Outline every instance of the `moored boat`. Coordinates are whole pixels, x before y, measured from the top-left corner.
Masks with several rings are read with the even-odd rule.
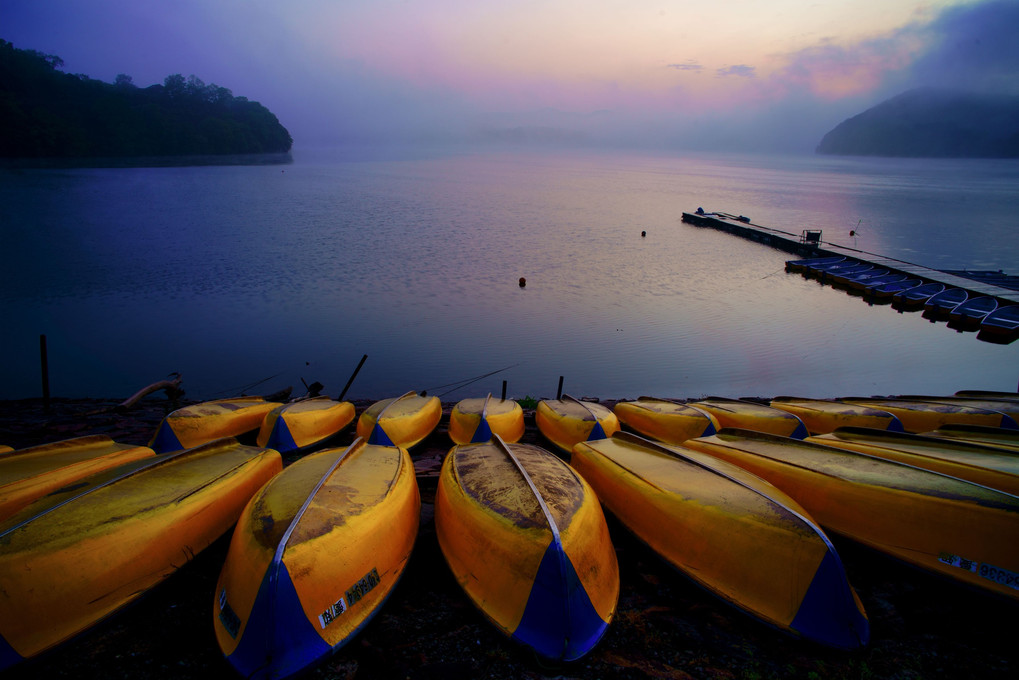
[[[514,443],[522,437],[525,430],[523,411],[521,407],[515,400],[492,399],[490,394],[484,398],[470,398],[459,401],[450,412],[449,431],[450,438],[457,444],[476,443],[488,441],[494,434],[498,434],[505,442]]]
[[[859,267],[849,268],[835,272],[826,272],[822,279],[834,286],[845,287],[849,287],[850,283],[858,277],[887,273],[887,270],[880,269],[871,265],[864,265]]]
[[[928,299],[924,304],[924,314],[932,318],[947,318],[952,309],[967,300],[969,294],[965,289],[953,287],[949,287]]]
[[[902,309],[906,309],[910,310],[922,308],[923,304],[931,297],[943,291],[945,287],[944,283],[932,282],[897,292],[893,296],[893,306]]]
[[[953,423],[983,425],[1001,427],[1003,422],[1010,422],[1010,418],[1001,412],[978,408],[953,404],[890,398],[843,397],[838,400],[848,403],[858,404],[890,412],[899,418],[905,431],[915,433],[936,429],[943,425]]]
[[[873,266],[866,263],[859,262],[851,264],[843,265],[838,265],[820,270],[817,274],[823,283],[831,283],[839,277],[844,277],[847,275],[857,274],[872,270]]]
[[[832,447],[744,430],[731,430],[689,441],[684,445],[729,461],[771,482],[792,497],[827,530],[845,536],[911,564],[1017,601],[1019,590],[1014,586],[1019,575],[1019,541],[1005,539],[1019,535],[1019,497],[924,469]]]
[[[372,404],[359,417],[356,428],[357,436],[362,437],[372,444],[410,448],[419,443],[433,431],[441,419],[442,411],[441,403],[437,397],[429,397],[412,391],[395,398],[382,400]]]
[[[793,499],[772,485],[734,465],[685,448],[660,445],[627,433],[618,433],[611,438],[576,445],[571,464],[591,484],[604,506],[644,543],[697,584],[739,608],[784,631],[839,648],[856,648],[867,643],[870,628],[861,604],[849,584],[840,559],[824,532]]]
[[[604,634],[615,613],[619,591],[618,565],[598,498],[586,481],[561,459],[537,446],[505,443],[496,435],[489,442],[454,446],[444,460],[436,493],[435,524],[439,545],[450,570],[473,604],[503,633],[550,660],[573,661],[587,653]]]
[[[664,399],[643,396],[634,401],[620,401],[612,409],[622,424],[644,435],[668,444],[680,444],[687,439],[714,434],[717,425],[710,415],[688,405]]]
[[[578,442],[608,437],[620,429],[619,420],[612,410],[598,403],[579,400],[564,394],[562,399],[539,401],[535,411],[535,420],[539,430],[544,437],[559,449],[570,454],[574,445]]]
[[[864,277],[858,280],[855,280],[850,283],[850,289],[860,294],[865,296],[869,295],[871,290],[883,286],[894,283],[902,282],[907,280],[907,276],[903,274],[889,273],[879,276]]]
[[[805,277],[812,278],[821,278],[824,273],[830,270],[836,272],[847,268],[861,266],[861,261],[849,258],[845,258],[839,261],[807,265],[804,266],[802,273]]]
[[[699,401],[693,402],[689,405],[702,410],[711,415],[719,428],[743,428],[801,439],[808,436],[808,430],[802,421],[794,414],[764,404],[743,400],[718,397],[709,397]]]
[[[807,267],[828,266],[834,265],[841,262],[845,262],[846,258],[842,256],[828,256],[824,257],[820,257],[786,261],[785,265],[786,271],[793,272],[803,272]]]
[[[903,425],[896,416],[886,411],[859,404],[854,404],[831,400],[806,399],[779,395],[770,401],[770,406],[790,413],[798,417],[811,435],[828,433],[838,428],[850,426],[867,427],[893,431],[903,431]]]
[[[72,637],[114,613],[175,572],[185,562],[226,532],[237,520],[245,504],[259,488],[283,467],[277,451],[239,445],[234,439],[221,439],[199,447],[163,456],[145,458],[97,473],[45,495],[0,524],[0,570],[4,584],[0,591],[0,670],[36,655]]]
[[[922,285],[921,279],[907,279],[905,280],[893,282],[866,289],[866,297],[875,301],[886,302],[891,301],[896,294],[916,287]]]
[[[283,453],[304,451],[323,444],[341,431],[353,421],[355,414],[353,403],[333,400],[327,397],[318,397],[293,402],[275,407],[264,418],[256,440],[258,446],[271,448]]]
[[[1002,399],[984,398],[971,396],[905,395],[896,395],[896,399],[925,402],[941,403],[999,412],[1006,416],[999,425],[987,425],[1012,429],[1019,428],[1019,401],[1013,401]]]
[[[828,434],[809,437],[806,441],[872,455],[938,472],[1015,495],[1019,495],[1019,455],[977,444],[959,441],[955,442],[916,434],[884,432],[866,428],[843,428]]]
[[[195,447],[219,438],[240,436],[258,429],[268,413],[281,403],[265,401],[262,397],[239,397],[204,402],[177,409],[164,418],[149,445],[157,454]]]
[[[1019,452],[1019,430],[969,425],[945,425],[933,431],[921,433],[925,436],[954,441],[963,441],[1008,450]]]
[[[994,335],[1008,336],[1019,333],[1019,305],[1006,305],[997,308],[985,316],[980,323],[980,332]]]
[[[381,608],[406,568],[417,534],[420,512],[420,497],[412,463],[406,449],[368,444],[360,438],[348,447],[328,449],[308,455],[293,464],[258,491],[244,509],[233,534],[228,553],[217,584],[213,606],[215,636],[224,655],[245,678],[285,678],[306,669],[350,641]]]
[[[154,453],[150,448],[127,444],[120,444],[103,435],[93,435],[64,440],[18,450],[11,450],[0,456],[0,522],[9,517],[35,500],[65,485],[112,467],[144,458],[152,457]]]
[[[950,323],[959,327],[977,327],[985,317],[995,310],[998,305],[996,298],[988,296],[979,296],[970,298],[952,309],[949,314]]]

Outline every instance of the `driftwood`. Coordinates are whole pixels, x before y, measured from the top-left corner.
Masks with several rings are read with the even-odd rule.
[[[159,381],[146,386],[124,401],[114,406],[96,410],[87,413],[84,415],[93,415],[111,412],[122,412],[127,411],[134,407],[141,399],[149,394],[160,391],[165,391],[169,400],[176,402],[184,392],[180,387],[182,380],[182,376],[178,373],[172,373],[173,378]]]

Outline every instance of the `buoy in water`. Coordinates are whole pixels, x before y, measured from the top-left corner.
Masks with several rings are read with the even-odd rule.
[[[645,237],[646,237],[646,231],[642,231],[641,234],[642,238]]]
[[[526,280],[524,277],[520,277],[519,280],[519,287],[523,288],[524,287],[526,286]]]

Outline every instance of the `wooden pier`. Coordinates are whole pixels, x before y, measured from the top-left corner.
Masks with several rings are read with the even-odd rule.
[[[990,296],[998,299],[999,305],[1019,304],[1019,291],[952,274],[894,258],[879,255],[865,251],[820,240],[820,232],[803,231],[799,234],[755,224],[745,217],[721,213],[685,213],[681,214],[683,222],[702,227],[709,227],[736,235],[803,257],[843,256],[928,282],[942,283],[947,287],[961,288],[969,292],[971,296]]]

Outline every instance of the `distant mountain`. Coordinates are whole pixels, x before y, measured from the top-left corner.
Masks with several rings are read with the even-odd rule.
[[[120,75],[113,84],[59,71],[63,63],[59,57],[15,48],[11,43],[0,40],[0,149],[0,158],[80,158],[287,153],[291,148],[293,139],[273,114],[259,103],[235,96],[228,89],[177,74],[166,77],[164,84],[138,89],[127,75]]]
[[[821,154],[902,157],[958,157],[1009,158],[1019,157],[1019,97],[981,94],[925,88],[907,91],[841,123],[825,135],[816,150]]]

